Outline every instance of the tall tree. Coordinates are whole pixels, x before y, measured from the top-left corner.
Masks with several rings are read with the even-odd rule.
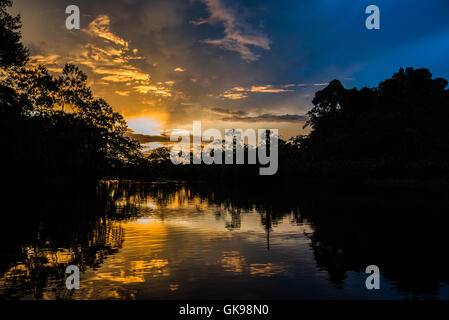
[[[10,0],[0,0],[0,67],[21,66],[28,60],[28,51],[21,42],[21,19],[20,15],[12,17],[6,10],[13,5]]]

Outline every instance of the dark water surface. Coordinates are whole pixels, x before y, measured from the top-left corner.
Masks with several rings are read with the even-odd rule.
[[[65,186],[46,189],[30,187],[9,191],[2,202],[2,232],[0,236],[0,298],[11,299],[302,299],[449,299],[448,226],[449,205],[446,192],[414,190],[347,189],[338,187],[297,189],[277,187],[273,190],[199,185],[178,185],[107,181],[92,187]],[[381,274],[381,290],[366,290],[364,269],[371,264],[380,266]],[[65,288],[65,269],[68,264],[81,267],[81,289],[70,291]]]

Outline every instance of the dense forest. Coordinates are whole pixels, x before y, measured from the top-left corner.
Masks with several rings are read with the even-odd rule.
[[[247,180],[267,179],[289,183],[298,183],[302,181],[325,181],[331,179],[350,181],[362,181],[368,179],[447,179],[449,175],[449,127],[446,122],[449,117],[449,92],[446,88],[448,84],[447,80],[440,78],[433,79],[428,69],[401,68],[397,73],[374,88],[345,89],[339,80],[334,80],[324,89],[316,93],[313,102],[314,107],[308,112],[308,120],[305,125],[311,128],[310,134],[297,136],[287,141],[279,140],[279,171],[275,177],[258,177],[257,166],[186,166],[175,169],[170,163],[168,150],[162,148],[153,152],[149,159],[160,166],[160,171],[172,176],[188,180],[207,180],[216,179],[240,182]]]
[[[346,173],[391,176],[417,176],[447,173],[449,154],[448,142],[449,128],[446,123],[449,113],[449,92],[445,89],[449,81],[440,78],[432,79],[432,74],[426,69],[402,68],[390,78],[382,82],[375,88],[345,89],[339,81],[333,80],[325,90],[317,92],[313,101],[314,107],[309,113],[308,125],[312,128],[310,135],[294,139],[293,144],[297,144],[303,165],[309,164],[315,168],[329,168],[338,173],[342,171]]]
[[[126,137],[127,126],[122,116],[114,111],[103,99],[95,98],[87,85],[87,76],[75,65],[66,65],[61,75],[57,77],[51,75],[44,66],[34,66],[29,64],[28,51],[21,43],[21,27],[20,16],[13,17],[6,11],[12,1],[0,0],[0,70],[1,74],[0,91],[0,164],[4,173],[16,177],[43,176],[100,177],[115,174],[121,170],[141,165],[143,160],[139,143]]]
[[[449,127],[446,123],[449,115],[449,100],[448,81],[440,78],[434,79],[428,69],[401,69],[375,88],[347,89],[337,80],[332,81],[326,88],[316,93],[306,126],[310,127],[310,134],[279,142],[279,170],[275,177],[259,177],[257,165],[215,165],[175,166],[170,161],[168,148],[159,148],[143,154],[140,144],[127,135],[127,125],[123,117],[114,111],[106,101],[95,97],[87,84],[87,76],[75,65],[66,65],[61,75],[55,77],[44,67],[29,64],[29,52],[21,42],[21,16],[12,17],[6,10],[12,5],[10,0],[0,0],[0,164],[5,175],[10,177],[51,176],[103,178],[115,177],[196,181],[243,182],[264,179],[295,183],[300,181],[338,178],[359,180],[373,178],[411,178],[448,177],[449,169]]]

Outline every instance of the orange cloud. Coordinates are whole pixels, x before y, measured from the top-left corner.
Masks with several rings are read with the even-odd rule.
[[[239,87],[235,87],[231,89],[226,91],[223,94],[219,95],[223,98],[234,100],[243,99],[248,97],[250,93],[282,93],[291,92],[294,90],[288,89],[284,89],[288,87],[292,87],[292,84],[288,85],[277,88],[270,84],[262,86],[252,86],[249,88]]]
[[[121,96],[129,96],[130,91],[122,91],[124,92],[120,91],[115,91],[115,93]]]
[[[129,43],[118,36],[114,34],[110,31],[110,20],[109,16],[105,15],[101,15],[90,23],[88,28],[86,32],[93,36],[96,36],[107,40],[127,48]]]

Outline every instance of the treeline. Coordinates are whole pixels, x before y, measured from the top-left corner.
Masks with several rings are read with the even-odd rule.
[[[297,160],[309,174],[324,175],[339,175],[363,177],[398,177],[402,178],[413,177],[419,178],[448,176],[449,162],[449,128],[447,121],[449,114],[449,91],[445,89],[448,84],[447,80],[440,78],[433,79],[428,69],[401,68],[397,73],[374,88],[352,89],[345,89],[339,81],[334,80],[323,90],[317,92],[313,100],[314,108],[308,113],[309,119],[306,125],[311,126],[312,132],[307,136],[300,136],[292,140],[292,144],[297,147]]]
[[[347,181],[371,179],[424,179],[449,178],[449,127],[446,122],[449,117],[449,92],[446,88],[449,82],[441,78],[434,79],[428,69],[401,69],[390,78],[382,82],[376,88],[345,89],[339,80],[334,80],[324,89],[317,92],[313,100],[313,107],[308,114],[309,119],[305,125],[311,128],[310,134],[297,136],[287,141],[279,140],[279,171],[274,177],[258,177],[258,166],[238,165],[229,166],[217,165],[210,166],[204,165],[174,166],[170,163],[168,149],[159,148],[150,155],[151,165],[170,177],[196,181],[200,180],[241,182],[248,181],[259,183],[267,180],[295,183],[302,181],[342,180]]]
[[[114,111],[103,99],[95,98],[87,85],[87,76],[74,65],[66,65],[60,76],[56,77],[50,74],[44,66],[33,66],[28,63],[28,51],[21,43],[20,24],[20,16],[13,17],[6,12],[12,1],[0,0],[0,165],[5,177],[55,176],[86,177],[94,178],[111,176],[139,168],[146,165],[138,142],[126,137],[127,125],[122,116]]]
[[[299,181],[328,179],[409,178],[449,178],[449,127],[446,123],[449,115],[449,102],[448,81],[440,78],[434,79],[428,69],[401,69],[390,78],[382,82],[375,88],[347,89],[337,80],[332,81],[326,88],[316,93],[306,126],[310,126],[311,132],[306,136],[298,136],[287,141],[279,140],[279,170],[275,176],[259,176],[259,165],[172,165],[167,148],[159,148],[144,156],[139,143],[126,135],[127,127],[125,120],[102,99],[94,97],[87,83],[87,76],[74,65],[66,65],[60,76],[52,76],[44,66],[29,65],[28,51],[21,43],[20,16],[12,17],[6,10],[12,5],[10,0],[0,0],[0,164],[5,176],[60,176],[101,178],[118,177],[147,179],[164,178],[175,180],[232,182],[236,183],[276,181],[295,183]]]

